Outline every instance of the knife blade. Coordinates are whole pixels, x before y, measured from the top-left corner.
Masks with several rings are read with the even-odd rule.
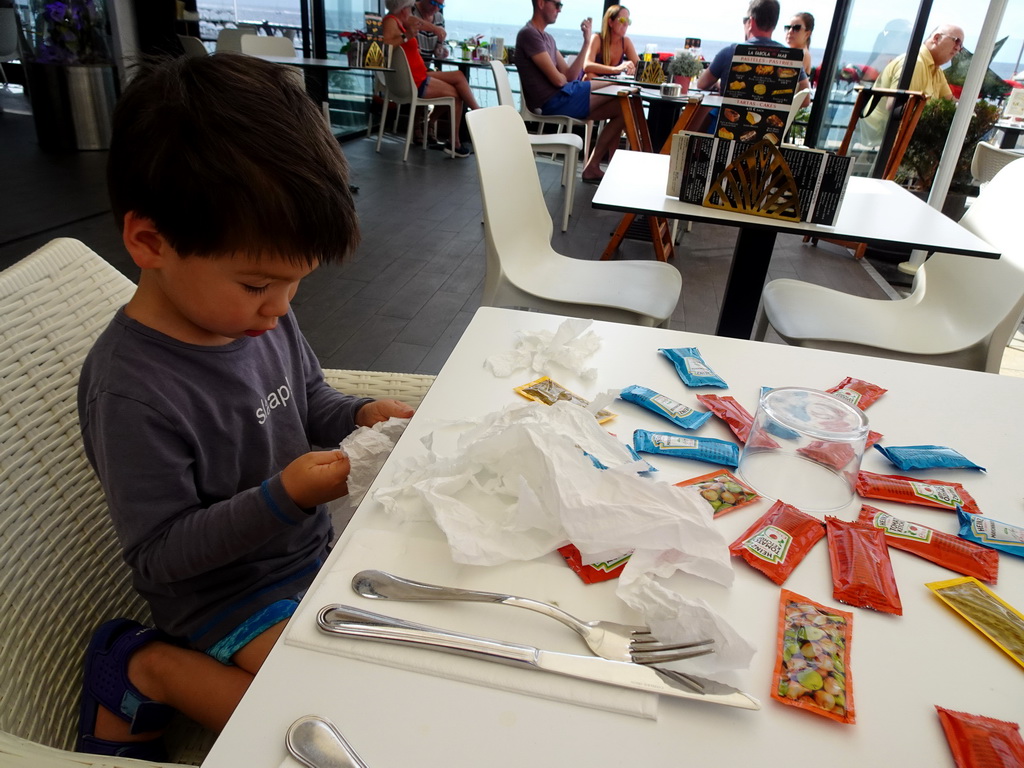
[[[726,684],[692,675],[626,662],[611,661],[602,658],[542,650],[535,647],[458,633],[403,620],[340,604],[330,604],[318,611],[317,623],[320,630],[326,633],[380,641],[400,645],[412,645],[514,666],[530,668],[554,673],[682,699],[701,701],[750,710],[760,710],[760,702],[754,697]]]

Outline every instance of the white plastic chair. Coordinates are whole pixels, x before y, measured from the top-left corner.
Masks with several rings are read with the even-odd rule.
[[[204,44],[200,39],[192,36],[178,35],[178,38],[187,56],[205,56],[209,53]]]
[[[5,87],[9,84],[2,66],[2,62],[9,62],[19,59],[19,48],[15,12],[13,8],[0,8],[0,73]]]
[[[791,103],[784,130],[782,135],[784,140],[788,135],[797,114],[800,110],[807,95],[810,89],[809,86],[796,92]]]
[[[603,262],[566,258],[551,247],[553,224],[545,203],[525,124],[513,108],[507,105],[472,111],[466,116],[475,151],[483,205],[487,266],[482,301],[484,306],[523,307],[559,314],[651,326],[667,325],[679,299],[681,280],[678,270],[664,263],[640,261]]]
[[[917,272],[911,296],[895,301],[862,298],[801,281],[786,279],[774,280],[765,285],[755,338],[763,341],[769,323],[787,343],[800,346],[914,361],[998,373],[1003,353],[1024,315],[1024,245],[1018,236],[1014,214],[1020,189],[1024,188],[1024,159],[1017,160],[998,172],[959,223],[1003,252],[997,260],[935,252]]]
[[[241,52],[249,55],[262,56],[261,55],[294,58],[296,53],[293,41],[286,37],[246,34],[240,37]]]
[[[583,139],[572,133],[528,135],[534,154],[547,154],[561,157],[563,166],[561,182],[564,189],[561,231],[566,232],[573,204],[579,155],[583,148]],[[508,74],[503,63],[492,59],[490,63],[494,77],[499,105],[507,105],[514,108],[514,99]]]
[[[982,141],[977,144],[972,158],[971,171],[974,182],[982,188],[1005,166],[1024,156],[1021,152],[1008,149],[1003,149],[989,143]]]
[[[521,93],[520,104],[520,113],[524,121],[536,123],[541,131],[539,135],[543,135],[543,124],[555,125],[557,134],[565,133],[572,134],[574,127],[581,126],[583,130],[583,155],[585,159],[589,159],[594,127],[594,121],[589,119],[582,120],[562,115],[544,115],[537,111],[530,110],[526,101],[525,94]]]
[[[93,629],[105,620],[123,616],[151,623],[145,603],[135,592],[108,514],[102,488],[85,455],[77,415],[77,383],[85,355],[118,308],[132,298],[134,283],[78,240],[57,239],[0,273],[0,614],[0,765],[39,768],[155,768],[161,764],[71,752],[76,734],[84,652]],[[374,397],[395,397],[417,406],[433,380],[433,376],[355,371],[326,370],[327,383],[352,394]],[[180,717],[165,738],[173,760],[181,764],[200,764],[214,737]]]
[[[255,35],[255,29],[247,27],[241,28],[224,28],[219,31],[215,47],[215,52],[242,52],[242,46],[241,41],[243,36]]]
[[[456,106],[454,97],[423,98],[419,96],[404,50],[393,45],[391,59],[391,71],[382,73],[384,85],[384,95],[376,151],[380,150],[390,101],[397,105],[408,104],[409,108],[403,162],[407,161],[410,146],[412,142],[414,123],[417,107],[422,106],[448,106],[451,111],[450,126],[451,130],[450,145],[453,149],[457,146],[455,127]],[[429,110],[423,109],[423,148],[426,149],[428,132],[427,125]],[[395,129],[397,133],[400,108],[396,108]]]

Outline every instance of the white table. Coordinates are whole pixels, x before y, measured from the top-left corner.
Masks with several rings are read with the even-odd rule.
[[[896,244],[927,251],[940,251],[998,259],[999,252],[992,246],[893,182],[859,177],[851,177],[835,226],[831,227],[756,216],[685,203],[665,194],[670,157],[663,155],[617,150],[593,199],[594,208],[651,215],[666,218],[680,218],[738,227],[739,231],[716,334],[748,339],[753,327],[776,236],[779,232],[886,245]]]
[[[891,552],[904,606],[902,618],[855,608],[852,665],[858,724],[846,726],[770,701],[779,588],[739,560],[732,589],[677,575],[671,584],[708,601],[759,648],[751,668],[730,680],[762,700],[763,710],[752,712],[691,702],[660,701],[657,722],[347,659],[278,643],[205,763],[206,768],[277,768],[285,758],[284,732],[301,715],[318,714],[332,719],[369,766],[505,767],[599,765],[662,766],[792,766],[798,760],[859,768],[867,765],[953,767],[933,705],[1020,722],[1024,713],[1024,670],[933,597],[923,584],[957,575],[908,553]],[[891,445],[932,442],[953,446],[989,469],[987,474],[953,471],[941,476],[963,482],[987,514],[1010,522],[1023,523],[1018,437],[1024,432],[1024,381],[1001,376],[635,326],[594,323],[604,343],[591,360],[600,374],[590,385],[564,372],[550,371],[558,381],[587,397],[606,388],[640,383],[697,406],[657,347],[698,346],[710,365],[731,385],[727,392],[753,410],[759,386],[802,385],[826,389],[851,374],[890,389],[867,413],[872,424]],[[433,431],[435,419],[479,416],[519,400],[510,388],[533,378],[529,372],[499,380],[480,367],[484,357],[510,348],[517,329],[556,329],[562,318],[485,307],[477,313],[378,479],[388,479],[396,462],[423,451],[419,438]],[[398,616],[398,606],[321,588],[331,573],[351,566],[353,537],[375,529],[395,529],[376,502],[364,502],[299,609],[339,601]],[[548,622],[568,644],[577,638],[548,619],[503,607],[459,604],[414,605],[438,613],[434,624],[451,626],[452,616],[491,611],[494,637],[508,638]],[[820,541],[784,586],[827,605],[843,607],[833,599],[826,545]],[[608,429],[627,439],[636,427],[664,429],[669,422],[620,400]],[[1014,605],[1024,607],[1024,559],[1002,554],[997,593]],[[951,532],[954,517],[937,509],[877,502],[899,516]],[[659,481],[673,482],[707,473],[713,466],[673,458],[649,457],[661,470]],[[765,500],[714,521],[731,542],[769,507]],[[441,539],[432,523],[405,528],[408,549]],[[585,586],[573,578],[577,590],[605,590],[611,615],[583,618],[616,618],[611,584]],[[726,425],[712,418],[699,433],[730,440]],[[874,450],[865,458],[864,469],[891,471]],[[517,568],[551,568],[559,556],[551,555]],[[852,520],[857,502],[839,516]],[[512,565],[492,569],[496,579]]]

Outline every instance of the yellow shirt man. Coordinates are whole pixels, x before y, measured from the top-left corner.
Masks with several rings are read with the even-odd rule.
[[[922,45],[918,54],[908,90],[924,92],[929,98],[939,97],[949,99],[954,98],[942,68],[962,48],[964,35],[963,30],[951,25],[942,25]],[[879,104],[871,114],[861,120],[863,144],[874,145],[880,143],[885,128],[889,110],[884,102]],[[901,55],[892,60],[882,71],[875,83],[876,88],[897,89],[904,69],[906,55]]]

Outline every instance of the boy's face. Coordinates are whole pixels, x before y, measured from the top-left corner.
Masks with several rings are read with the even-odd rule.
[[[163,297],[161,315],[167,326],[158,329],[179,340],[201,345],[219,345],[244,336],[258,336],[275,328],[279,317],[286,314],[301,280],[313,271],[316,266],[297,265],[278,257],[267,256],[257,259],[241,256],[183,258],[175,255],[166,259],[155,276],[158,289]]]

